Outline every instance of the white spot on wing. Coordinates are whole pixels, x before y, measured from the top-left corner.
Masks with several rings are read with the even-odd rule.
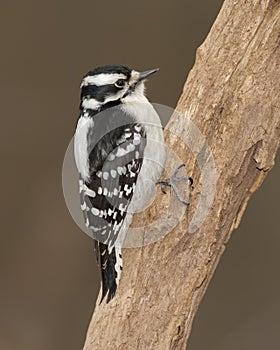
[[[116,178],[117,174],[117,171],[113,169],[110,171],[112,177],[115,178]]]
[[[108,180],[109,176],[109,173],[106,171],[104,171],[103,174],[103,178],[104,180]]]
[[[111,161],[115,159],[115,154],[112,152],[108,155],[107,160],[110,161]]]
[[[134,135],[133,144],[135,145],[139,145],[141,141],[141,135],[140,134],[136,134]]]
[[[122,175],[123,171],[123,167],[118,166],[117,169],[118,174],[121,175]]]
[[[120,211],[122,216],[123,216],[123,215],[126,210],[127,206],[122,203],[120,203],[119,208]]]
[[[88,195],[90,197],[94,198],[96,196],[96,192],[92,190],[85,185],[84,186],[86,195]]]
[[[130,187],[126,184],[125,183],[124,190],[126,193],[126,195],[129,195],[131,193],[132,189],[132,187]]]
[[[121,157],[126,155],[126,154],[130,152],[125,149],[121,147],[118,147],[116,155],[117,157]]]
[[[102,193],[102,187],[99,186],[97,192],[100,196]]]
[[[87,206],[85,201],[82,205],[81,203],[81,210],[83,211],[87,209]]]
[[[131,152],[135,150],[135,148],[134,144],[130,143],[127,145],[126,151],[129,152]]]
[[[96,216],[100,215],[99,214],[99,210],[98,209],[93,207],[91,210],[92,214]]]

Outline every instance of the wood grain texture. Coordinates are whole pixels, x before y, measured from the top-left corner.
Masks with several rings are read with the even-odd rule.
[[[280,1],[258,0],[242,0],[236,1],[226,0],[206,40],[197,51],[196,62],[187,79],[177,109],[184,118],[174,114],[169,123],[165,134],[167,147],[174,151],[185,164],[194,181],[194,188],[190,193],[191,205],[171,232],[159,241],[141,248],[126,249],[123,254],[124,268],[120,285],[116,297],[108,304],[97,304],[89,327],[84,350],[123,349],[185,349],[194,316],[232,232],[239,224],[252,193],[260,186],[269,170],[273,167],[280,136],[280,76],[279,72],[280,52]],[[196,125],[207,141],[214,158],[217,183],[213,203],[205,202],[203,207],[210,211],[206,219],[192,234],[188,230],[201,196],[202,187],[201,174],[204,170],[198,168],[198,158],[208,160],[204,143],[197,145],[195,157],[183,140],[188,136],[188,117]],[[168,213],[155,230],[168,229],[169,219],[176,218],[183,207],[172,194],[162,195],[159,190],[153,208],[135,218],[133,226],[143,226],[143,229],[164,211],[171,198],[173,211]],[[180,164],[171,156],[167,162],[167,173]]]

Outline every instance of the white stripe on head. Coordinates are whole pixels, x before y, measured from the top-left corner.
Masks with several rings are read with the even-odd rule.
[[[96,75],[90,76],[86,76],[83,80],[81,86],[81,87],[89,85],[92,85],[101,86],[109,84],[113,84],[119,79],[127,79],[127,78],[124,74],[118,73],[113,73],[109,74],[103,73],[101,73]]]

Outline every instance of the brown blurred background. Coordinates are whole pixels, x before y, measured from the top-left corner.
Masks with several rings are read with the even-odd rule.
[[[207,34],[222,4],[222,0],[204,1],[127,1],[117,2],[33,0],[2,2],[0,27],[1,45],[1,160],[2,189],[0,267],[1,278],[0,299],[0,350],[81,350],[99,287],[99,274],[95,262],[92,241],[76,227],[64,203],[61,182],[61,168],[65,150],[73,134],[78,113],[79,86],[82,75],[95,66],[108,63],[121,63],[137,69],[160,68],[160,73],[149,80],[148,91],[151,101],[174,107],[181,92],[183,83],[194,61],[195,51]],[[250,202],[240,229],[234,233],[198,313],[188,350],[279,349],[280,337],[279,229],[277,225],[279,213],[279,156],[278,163]]]

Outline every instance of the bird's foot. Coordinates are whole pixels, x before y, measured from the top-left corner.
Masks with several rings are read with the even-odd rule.
[[[177,177],[178,173],[181,168],[185,166],[184,164],[181,164],[175,171],[173,175],[169,178],[167,179],[160,179],[155,183],[161,185],[161,190],[165,195],[166,193],[166,186],[169,186],[174,190],[175,194],[179,201],[188,206],[189,204],[189,202],[184,199],[180,193],[179,190],[176,185],[176,182],[187,181],[189,181],[191,187],[193,183],[193,179],[192,178],[187,176],[183,176]]]

